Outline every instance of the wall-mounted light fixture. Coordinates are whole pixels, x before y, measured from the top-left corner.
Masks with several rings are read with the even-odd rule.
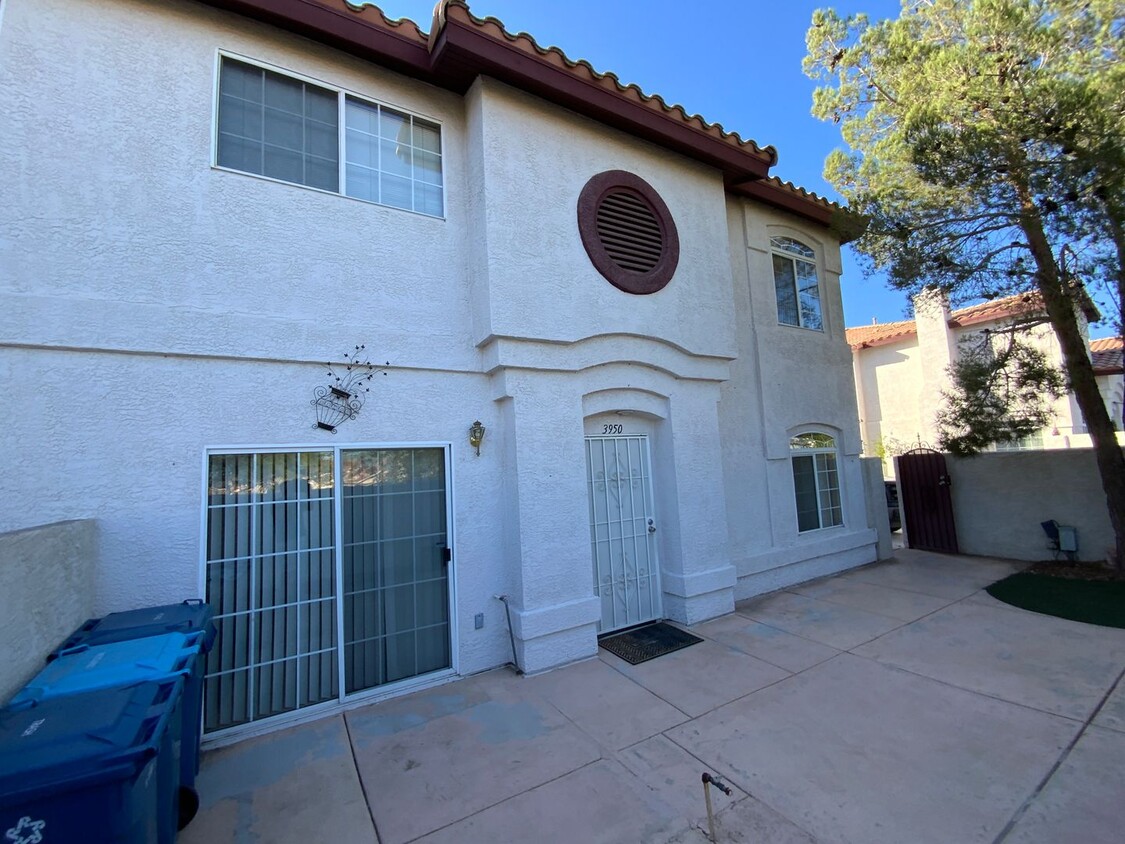
[[[478,420],[472,424],[469,430],[469,439],[470,445],[476,449],[476,455],[480,456],[480,446],[486,431],[485,426]]]

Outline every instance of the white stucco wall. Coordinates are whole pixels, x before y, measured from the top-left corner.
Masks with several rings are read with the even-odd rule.
[[[731,558],[739,577],[735,596],[740,599],[874,560],[876,536],[868,524],[864,481],[859,461],[860,443],[851,355],[845,339],[839,283],[840,269],[839,245],[814,226],[785,214],[739,200],[728,203],[728,229],[731,246],[734,310],[738,332],[739,357],[731,366],[732,378],[724,384],[720,409],[727,516],[731,532]],[[789,439],[800,430],[819,430],[836,437],[845,525],[801,534],[797,529]],[[806,243],[816,250],[825,330],[817,331],[778,324],[769,239],[774,236],[790,236]]]
[[[6,3],[0,50],[0,113],[7,115],[10,142],[0,148],[0,175],[14,199],[0,208],[0,386],[17,416],[0,468],[1,530],[72,518],[97,518],[94,613],[194,597],[201,591],[203,472],[208,449],[439,444],[451,449],[455,668],[465,674],[505,663],[512,657],[499,593],[510,596],[519,663],[530,673],[594,654],[600,607],[593,593],[583,434],[587,425],[608,414],[650,436],[664,616],[689,624],[730,611],[735,599],[875,559],[875,532],[868,528],[850,358],[844,342],[838,245],[817,227],[725,195],[720,174],[483,78],[462,98],[238,17],[198,5],[147,0],[17,0]],[[446,219],[436,219],[211,167],[215,73],[220,49],[294,72],[441,122]],[[579,239],[575,205],[585,181],[607,168],[634,171],[660,191],[678,226],[680,266],[667,288],[651,296],[626,295],[594,271]],[[838,437],[845,525],[798,536],[788,444],[791,433],[813,427]],[[827,330],[821,333],[777,325],[769,249],[771,234],[796,235],[817,249]],[[311,391],[325,380],[323,363],[364,342],[374,362],[391,361],[361,413],[334,435],[312,429]],[[474,418],[488,429],[478,458],[465,435]]]
[[[3,610],[0,614],[0,640],[3,644],[3,657],[0,661],[0,704],[4,703],[43,667],[47,655],[75,629],[93,615],[96,525],[91,519],[48,524],[0,534],[0,593],[3,597]]]
[[[1052,559],[1040,522],[1051,520],[1078,528],[1079,559],[1101,561],[1115,544],[1093,449],[1075,448],[1065,450],[1041,450],[985,454],[969,459],[946,458],[947,469],[952,479],[951,486],[958,543],[962,553],[1026,560]]]

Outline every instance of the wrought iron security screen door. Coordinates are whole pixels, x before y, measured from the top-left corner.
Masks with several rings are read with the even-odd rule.
[[[602,616],[598,631],[603,633],[660,618],[662,614],[661,597],[655,539],[655,525],[648,440],[646,436],[586,437],[586,454],[595,595],[601,600]]]
[[[445,449],[439,448],[214,454],[209,457],[206,538],[206,593],[215,614],[220,636],[207,665],[205,727],[210,732],[340,699],[346,695],[451,666]]]

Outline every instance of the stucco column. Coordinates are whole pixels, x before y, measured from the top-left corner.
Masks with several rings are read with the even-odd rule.
[[[944,406],[941,393],[950,388],[951,384],[948,368],[957,358],[956,342],[949,327],[950,312],[948,299],[943,292],[935,288],[928,288],[914,297],[915,317],[922,374],[921,394],[918,398],[922,430],[915,433],[930,446],[935,446],[938,438],[935,414],[935,409]]]
[[[660,542],[664,616],[681,623],[692,624],[733,611],[736,571],[731,562],[724,490],[718,414],[719,387],[713,384],[688,385],[673,397],[670,420],[672,475],[675,480],[674,492],[666,499],[672,505],[664,520],[675,519],[674,531],[667,529]]]
[[[508,370],[494,377],[502,405],[506,430],[506,473],[502,506],[505,522],[505,562],[511,584],[512,625],[520,667],[529,674],[596,654],[596,629],[601,607],[593,593],[581,395],[572,375]]]

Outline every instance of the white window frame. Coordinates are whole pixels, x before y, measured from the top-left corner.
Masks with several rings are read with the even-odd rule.
[[[334,468],[339,469],[344,451],[406,449],[443,449],[446,478],[447,546],[454,549],[448,583],[450,642],[450,667],[357,692],[346,693],[343,678],[343,613],[337,610],[338,698],[305,707],[285,713],[206,733],[202,737],[204,747],[215,747],[310,721],[329,713],[345,711],[386,699],[400,696],[453,681],[460,676],[459,620],[457,614],[458,573],[453,448],[452,442],[363,442],[339,444],[311,443],[214,446],[205,446],[201,460],[198,595],[207,595],[208,495],[211,457],[216,455],[269,454],[300,452],[333,452]],[[337,483],[333,498],[336,543],[335,556],[337,591],[336,600],[340,601],[339,584],[343,584],[343,547],[340,541],[343,525],[341,485]]]
[[[406,213],[433,220],[447,220],[448,202],[446,160],[446,136],[444,122],[439,118],[385,101],[279,66],[226,50],[217,50],[215,59],[210,160],[212,169],[294,187]],[[291,78],[336,94],[338,105],[338,142],[339,190],[333,191],[221,165],[218,161],[220,90],[222,63],[224,58],[239,62]],[[368,105],[385,107],[437,125],[441,139],[442,215],[435,215],[346,194],[346,102],[349,97]]]
[[[774,285],[775,311],[779,325],[825,333],[825,316],[822,275],[819,264],[819,253],[817,249],[800,238],[786,233],[770,234],[770,267]],[[777,298],[777,280],[772,261],[775,256],[789,260],[793,265],[793,292],[797,307],[797,324],[782,321]],[[812,266],[817,282],[816,289],[820,326],[808,326],[804,324],[804,317],[801,306],[799,282],[797,272],[797,262],[802,262]],[[798,255],[774,244],[776,240],[790,240],[814,253],[811,258]]]
[[[825,430],[814,429],[810,430],[799,430],[791,433],[789,443],[790,457],[789,461],[793,486],[794,512],[798,535],[804,536],[823,531],[843,528],[845,523],[843,486],[840,469],[839,439],[837,435]],[[797,500],[796,478],[792,474],[794,457],[811,457],[813,462],[813,476],[817,505],[818,527],[801,530]],[[822,505],[821,498],[822,491],[818,456],[830,454],[835,457],[834,471],[836,480],[836,491],[840,500],[840,520],[838,524],[825,525],[825,510]],[[807,448],[794,446],[793,439],[797,437],[811,434],[826,436],[832,440],[832,447]]]

